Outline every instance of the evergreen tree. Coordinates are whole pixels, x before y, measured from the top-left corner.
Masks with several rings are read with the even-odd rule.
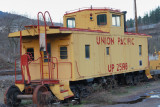
[[[148,13],[146,13],[143,17],[139,16],[138,19],[138,24],[139,26],[153,24],[160,22],[160,8],[159,5],[156,9],[152,10]],[[127,24],[128,28],[130,28],[134,26],[134,19],[129,19],[128,21],[127,19]]]

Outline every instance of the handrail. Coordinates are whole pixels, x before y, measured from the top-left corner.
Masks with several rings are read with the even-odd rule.
[[[44,16],[45,28],[45,35],[46,37],[44,38],[47,38],[46,32],[46,28],[47,24],[46,21],[46,17],[45,16],[47,12],[48,14],[48,15],[52,24],[53,27],[54,25],[51,18],[50,14],[47,10],[46,12],[45,10],[44,14],[43,18]],[[49,75],[49,80],[50,78],[50,65],[49,61],[48,61],[48,65]],[[48,53],[47,49],[46,47],[46,51],[48,58],[48,60],[50,59],[49,56],[50,57]],[[46,46],[47,46],[47,40],[46,42]]]
[[[56,57],[50,57],[54,59],[51,60],[56,59],[57,67],[57,80],[58,78],[58,58]]]
[[[46,22],[44,16],[42,12],[38,12],[37,16],[38,22],[38,32],[40,35],[40,30],[39,25],[40,27],[39,20],[39,14],[41,14],[43,18],[45,26],[46,26]],[[45,29],[45,34],[46,32],[46,27]]]
[[[71,64],[71,80],[72,78],[72,62],[57,62],[60,63],[67,63]]]
[[[71,64],[71,79],[73,74],[72,69],[72,62],[58,62],[58,58],[56,57],[52,57],[48,58],[48,63],[54,63],[58,65],[56,65],[57,69],[56,72],[57,70],[57,81],[59,78],[59,64],[62,63],[67,63]],[[49,72],[49,80],[54,78],[52,78],[53,74],[51,74],[55,72],[54,71],[52,72],[53,71]],[[30,62],[29,64],[30,64],[35,61],[36,61],[42,57],[37,58],[37,59]],[[55,62],[53,61],[55,58],[56,61]],[[51,65],[50,67],[52,68]],[[43,57],[42,59],[44,59]],[[48,64],[48,66],[49,66],[49,65]],[[42,73],[42,75],[43,75],[43,74]]]
[[[38,12],[37,16],[38,22],[38,32],[39,36],[40,36],[40,32],[39,21],[39,14],[41,14],[43,18],[45,26],[45,42],[46,40],[46,22],[44,16],[42,12]],[[42,63],[42,69],[41,67],[41,63],[40,66],[40,72],[42,72],[43,75],[43,62]],[[40,52],[41,57],[42,57],[42,53]],[[40,42],[40,37],[39,38],[39,42]],[[46,48],[46,52],[47,52],[47,48],[45,47]],[[46,41],[46,45],[47,47],[47,43]],[[43,80],[43,76],[42,74],[42,78]],[[39,43],[39,44],[40,44],[41,43]],[[42,71],[41,71],[41,70],[42,70]]]
[[[73,75],[72,70],[72,62],[58,62],[58,58],[56,57],[52,57],[48,58],[48,60],[50,65],[56,64],[57,70],[56,69],[57,75],[57,81],[59,78],[59,64],[62,63],[69,63],[71,66],[71,76],[70,74],[71,77],[70,78],[72,79],[72,73]],[[16,74],[17,76],[16,71],[17,58],[15,61],[15,83],[17,81],[17,83],[23,83],[24,82],[24,78],[23,69],[22,67],[21,73],[22,77],[22,81],[18,81],[17,80]],[[29,61],[28,66],[28,68],[30,64],[34,64],[34,62],[39,60],[42,61],[40,60],[44,58],[40,57],[34,60]],[[54,74],[54,70],[48,73],[50,73],[49,77],[50,75],[49,80],[53,80],[55,78],[52,78],[53,74]],[[40,71],[40,77],[41,75],[40,80],[43,81],[42,75],[43,75]],[[41,63],[37,63],[35,64],[40,64],[41,66]],[[51,65],[49,69],[53,68],[51,67]],[[31,81],[29,80],[28,80],[29,82]],[[54,60],[55,58],[55,62]]]
[[[15,84],[17,80],[17,76],[16,78],[17,72],[16,74],[17,70],[16,67],[18,58],[16,58],[15,61]],[[21,72],[22,78],[22,82],[24,82],[24,74],[21,66]]]
[[[44,14],[45,22],[46,20],[45,14],[48,13],[50,20],[52,24],[53,27],[54,25],[51,18],[50,13],[47,11],[45,11]]]
[[[75,10],[66,11],[66,14],[68,14],[80,11],[87,10],[108,10],[117,12],[121,12],[121,10],[108,7],[82,7],[84,8],[73,9]]]

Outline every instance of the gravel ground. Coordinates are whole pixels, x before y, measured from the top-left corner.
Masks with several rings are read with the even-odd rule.
[[[83,99],[82,104],[74,106],[77,107],[77,106],[80,107],[160,107],[160,98],[147,98],[139,102],[132,104],[128,104],[124,103],[120,104],[117,102],[122,102],[133,101],[140,97],[141,96],[145,96],[147,92],[148,93],[154,91],[159,92],[160,95],[160,80],[156,81],[149,82],[141,83],[139,85],[135,86],[131,86],[119,87],[115,89],[110,90],[108,91],[100,90],[97,92],[92,93],[88,98]],[[7,88],[12,85],[14,84],[14,75],[12,76],[7,75],[5,76],[0,76],[0,107],[5,107],[3,104],[4,94]],[[25,101],[27,102],[23,102],[23,104],[19,107],[32,107],[32,101]],[[63,105],[58,105],[58,107],[63,107]],[[20,78],[20,76],[17,76],[17,78]]]

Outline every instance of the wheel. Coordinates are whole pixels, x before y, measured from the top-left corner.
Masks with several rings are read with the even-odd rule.
[[[140,79],[139,75],[134,75],[133,77],[133,81],[134,85],[135,85],[139,84],[140,80]]]
[[[79,88],[75,86],[71,87],[71,89],[74,95],[74,99],[78,105],[79,104],[81,103],[81,93]]]
[[[38,106],[36,107],[41,107],[42,106],[43,107],[43,105],[49,105],[50,100],[51,102],[51,97],[52,95],[50,91],[48,91],[48,88],[46,86],[42,85],[38,85],[34,90],[33,94],[33,98],[32,101],[33,99],[33,104],[36,104]]]
[[[17,95],[18,95],[22,94],[18,87],[14,85],[10,87],[9,87],[5,93],[4,98],[4,103],[9,106],[14,107],[18,107],[21,102],[21,100],[19,99],[17,99]]]
[[[107,77],[106,76],[105,81],[102,85],[102,87],[106,90],[110,90],[116,87],[117,87],[117,81],[112,77]]]

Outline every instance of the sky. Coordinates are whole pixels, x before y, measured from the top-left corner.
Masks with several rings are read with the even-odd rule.
[[[53,22],[63,22],[63,16],[67,10],[68,11],[86,7],[90,7],[92,4],[92,7],[108,7],[116,9],[120,9],[122,11],[127,11],[127,19],[134,18],[134,7],[133,2],[135,0],[2,0],[0,6],[0,11],[14,13],[27,16],[30,18],[36,19],[37,17],[37,13],[40,11],[44,12],[45,11],[49,11],[51,15]],[[144,14],[154,9],[159,6],[160,6],[160,0],[137,0],[137,6],[138,16],[144,16]]]

